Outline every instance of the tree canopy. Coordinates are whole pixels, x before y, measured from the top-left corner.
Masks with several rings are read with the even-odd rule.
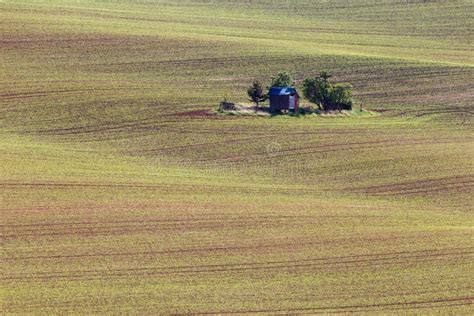
[[[317,105],[320,110],[340,109],[352,109],[353,100],[352,99],[352,86],[348,84],[331,84],[328,79],[332,76],[327,72],[321,72],[320,75],[313,78],[306,78],[303,85],[303,92],[306,99],[311,102]]]
[[[293,87],[295,83],[295,81],[291,75],[287,72],[279,72],[276,77],[272,77],[271,87]]]
[[[267,95],[264,93],[263,88],[258,80],[255,80],[249,88],[248,87],[247,93],[249,97],[250,101],[254,102],[256,105],[257,110],[260,102],[264,102],[267,98]]]

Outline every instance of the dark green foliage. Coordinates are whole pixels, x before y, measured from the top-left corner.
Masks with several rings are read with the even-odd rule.
[[[352,86],[349,84],[337,84],[332,86],[329,99],[331,108],[334,109],[352,109],[352,103],[353,105],[352,96]]]
[[[277,76],[272,78],[271,88],[272,87],[293,87],[295,83],[295,81],[291,75],[287,72],[281,72],[277,74]]]
[[[330,84],[327,80],[320,77],[313,78],[309,78],[305,79],[303,86],[303,92],[306,99],[311,102],[316,104],[321,111],[323,109],[324,105],[328,104],[330,96]]]
[[[332,75],[326,72],[321,72],[320,75],[313,78],[306,78],[303,85],[303,92],[306,99],[318,106],[319,110],[341,110],[343,109],[348,110],[352,109],[353,100],[352,99],[352,86],[348,84],[331,84],[328,80]]]
[[[320,78],[325,79],[323,80],[328,80],[331,76],[332,78],[332,74],[331,73],[326,71],[322,71],[320,74]]]
[[[263,91],[263,88],[258,80],[255,80],[249,88],[248,87],[247,93],[249,97],[250,101],[254,102],[256,105],[257,110],[260,102],[264,102],[268,97]]]

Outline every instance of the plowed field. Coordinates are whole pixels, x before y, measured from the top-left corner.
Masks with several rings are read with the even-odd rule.
[[[474,259],[473,228],[474,154],[472,120],[474,110],[473,5],[471,1],[400,1],[218,0],[35,1],[0,1],[0,142],[1,314],[127,313],[144,314],[430,314],[472,315],[474,299]],[[325,69],[333,71],[335,82],[349,81],[354,87],[356,110],[351,116],[227,116],[210,113],[225,96],[235,102],[246,102],[246,88],[254,78],[265,82],[278,71],[291,71],[300,90],[303,79]],[[360,104],[371,112],[358,113]]]

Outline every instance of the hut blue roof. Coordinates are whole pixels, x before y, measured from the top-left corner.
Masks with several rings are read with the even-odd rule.
[[[295,88],[291,87],[271,87],[268,94],[270,96],[284,96],[294,94],[298,94],[297,90]]]

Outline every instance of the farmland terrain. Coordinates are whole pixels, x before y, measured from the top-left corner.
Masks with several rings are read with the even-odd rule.
[[[61,1],[33,0],[29,1],[0,1],[0,223],[2,240],[1,313],[181,313],[204,314],[249,313],[372,313],[471,314],[474,297],[473,194],[474,180],[474,132],[472,128],[474,76],[472,1],[360,0],[311,1],[307,0]],[[246,102],[246,88],[255,78],[265,83],[279,71],[291,71],[300,90],[304,78],[317,75],[322,70],[332,70],[334,82],[350,82],[354,87],[357,112],[360,104],[372,114],[343,117],[310,116],[236,117],[210,114],[224,97],[237,102]]]

